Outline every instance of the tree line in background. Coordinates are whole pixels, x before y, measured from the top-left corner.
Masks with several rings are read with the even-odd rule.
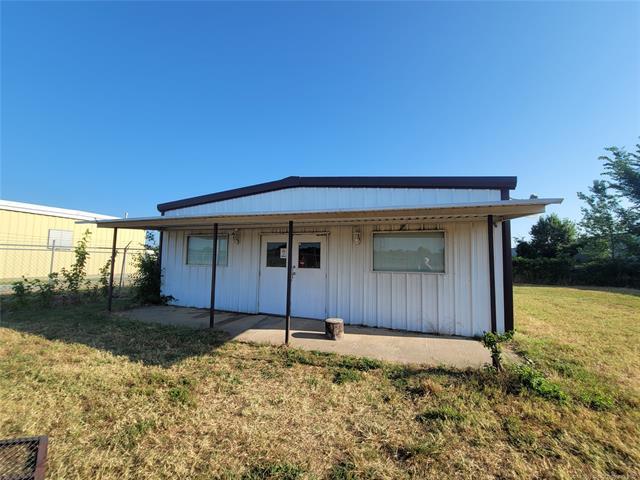
[[[516,253],[513,260],[514,281],[525,283],[568,284],[631,287],[640,288],[640,143],[634,153],[615,147],[607,148],[607,155],[601,156],[604,168],[601,179],[594,181],[587,193],[578,192],[578,198],[586,203],[582,208],[582,219],[577,223],[553,214],[541,217],[530,231],[530,240],[517,239]]]

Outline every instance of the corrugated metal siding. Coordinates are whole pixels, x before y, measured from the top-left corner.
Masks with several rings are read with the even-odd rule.
[[[488,235],[486,221],[469,223],[453,223],[431,226],[435,229],[445,230],[446,240],[446,272],[442,274],[402,273],[381,273],[372,271],[372,235],[374,230],[398,230],[400,225],[370,226],[360,227],[363,233],[361,245],[354,245],[351,239],[353,227],[335,227],[331,230],[329,259],[329,315],[342,317],[349,323],[423,332],[433,332],[468,336],[479,335],[490,329],[490,320]],[[496,288],[498,310],[502,310],[501,283]],[[421,229],[420,225],[408,225],[408,230]],[[502,272],[500,264],[495,266],[497,272]],[[495,257],[501,261],[500,254]]]
[[[110,258],[113,234],[112,229],[99,229],[93,224],[77,224],[75,219],[0,209],[0,279],[18,279],[24,276],[31,278],[43,278],[49,274],[51,263],[51,251],[48,247],[49,229],[73,231],[72,240],[74,247],[83,236],[86,230],[90,230],[89,245],[90,254],[86,266],[86,274],[93,277],[99,275],[101,269]],[[145,231],[120,229],[117,236],[117,248],[122,249],[130,242],[130,248],[139,249],[145,244]],[[71,249],[59,249],[54,255],[53,270],[58,273],[63,266],[67,268],[74,262],[74,255]],[[128,257],[126,272],[132,272],[134,267],[134,256],[130,253]],[[116,259],[117,274],[120,270],[121,256]]]
[[[381,273],[372,271],[372,240],[374,231],[399,230],[401,225],[365,225],[358,227],[362,233],[360,245],[353,244],[353,226],[317,227],[315,231],[328,231],[328,254],[327,311],[329,315],[343,318],[347,323],[431,333],[474,336],[490,330],[490,308],[488,234],[486,221],[423,225],[408,225],[406,230],[435,229],[446,231],[445,274],[401,273]],[[269,233],[275,230],[248,230],[241,230],[240,244],[229,241],[229,262],[227,267],[218,267],[216,303],[218,309],[252,313],[259,311],[258,298],[260,242],[261,233]],[[167,232],[163,250],[163,265],[165,272],[163,292],[175,296],[177,305],[201,307],[209,307],[210,267],[185,265],[185,232]],[[496,280],[496,304],[498,327],[502,331],[504,323],[502,292],[501,233],[500,226],[494,229]]]
[[[253,313],[257,313],[258,275],[260,248],[260,236],[257,230],[242,230],[240,244],[229,241],[228,265],[217,267],[216,300],[216,307],[223,310]],[[186,232],[167,231],[163,243],[163,292],[176,298],[174,304],[178,305],[208,308],[210,300],[211,270],[210,266],[186,265]]]
[[[500,200],[500,191],[484,189],[425,189],[403,188],[314,188],[300,187],[259,194],[179,209],[167,211],[165,216],[205,215],[211,213],[246,213],[286,211],[310,211],[327,209],[383,207],[427,205]]]

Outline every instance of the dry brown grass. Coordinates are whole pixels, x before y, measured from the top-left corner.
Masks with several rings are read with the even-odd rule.
[[[136,323],[103,315],[101,306],[91,305],[3,312],[0,336],[0,437],[45,434],[51,435],[49,478],[87,479],[224,478],[444,478],[578,478],[637,477],[640,473],[637,383],[625,383],[625,361],[603,359],[639,319],[626,315],[628,305],[637,311],[639,297],[602,293],[575,300],[588,310],[605,308],[610,318],[623,316],[605,343],[582,339],[592,331],[580,327],[585,312],[570,319],[557,296],[573,303],[573,291],[518,288],[517,297],[519,329],[515,344],[567,390],[570,399],[565,403],[544,399],[518,384],[514,374],[434,368],[409,368],[377,362],[273,347],[221,342],[213,333]],[[603,387],[615,402],[607,410],[595,410],[580,399],[584,389]],[[574,360],[587,379],[562,376],[553,365],[551,354],[556,347],[564,361]],[[549,308],[560,308],[566,327],[560,327]],[[580,346],[565,351],[565,344]]]

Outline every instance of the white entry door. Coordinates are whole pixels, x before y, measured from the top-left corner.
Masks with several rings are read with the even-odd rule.
[[[327,284],[326,267],[327,262],[326,247],[326,237],[322,235],[294,235],[292,296],[291,307],[293,316],[307,318],[326,319],[326,288]]]
[[[306,235],[294,235],[293,245],[292,286],[292,299],[291,304],[292,316],[322,319],[326,318],[326,267],[327,263],[326,240],[325,236],[308,234]],[[268,235],[261,238],[259,312],[280,315],[284,315],[286,311],[287,236],[288,235]]]

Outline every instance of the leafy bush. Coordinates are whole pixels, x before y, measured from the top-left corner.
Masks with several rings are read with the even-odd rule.
[[[25,276],[20,280],[16,281],[11,284],[12,285],[13,297],[17,305],[22,306],[26,305],[29,299],[32,294],[33,286]]]
[[[48,275],[48,280],[44,281],[39,279],[28,279],[25,277],[21,280],[12,283],[13,297],[17,305],[24,306],[28,303],[30,299],[37,299],[43,307],[51,305],[54,297],[59,291],[60,282],[57,273],[52,273]]]
[[[607,286],[640,288],[640,262],[631,258],[623,259],[597,259],[585,262],[568,257],[548,258],[535,258],[513,257],[513,269],[514,281],[518,283],[547,284]]]
[[[571,283],[571,272],[574,262],[572,258],[568,257],[548,258],[544,257],[536,258],[513,257],[513,271],[514,281],[518,283],[549,284],[567,284]]]
[[[502,370],[502,349],[500,345],[502,343],[511,340],[513,337],[514,331],[508,331],[502,334],[491,332],[485,332],[482,340],[485,347],[490,351],[493,367],[497,370]]]
[[[55,296],[58,292],[60,282],[58,277],[58,273],[50,273],[47,281],[44,281],[37,279],[31,281],[36,294],[40,302],[44,306],[50,306]]]
[[[161,281],[162,275],[159,254],[159,250],[157,246],[146,245],[146,251],[135,255],[134,261],[137,271],[132,277],[132,283],[135,299],[144,304],[156,304],[163,305],[174,299],[172,296],[166,296],[161,294]]]
[[[562,402],[567,401],[567,395],[559,386],[546,378],[543,373],[528,365],[520,365],[515,367],[515,372],[521,384],[540,396],[544,398],[555,400]]]
[[[86,287],[91,294],[91,284],[86,278],[86,265],[89,257],[88,246],[91,232],[87,229],[74,249],[75,260],[69,269],[62,268],[60,274],[55,272],[48,275],[47,280],[35,279],[28,279],[24,277],[20,280],[12,283],[13,297],[18,305],[24,306],[30,298],[35,297],[43,306],[47,306],[51,305],[55,297],[60,295],[65,299],[71,296],[77,296],[82,288]]]
[[[605,259],[576,264],[572,270],[571,275],[571,283],[579,285],[613,286],[620,287],[640,288],[640,261],[628,258],[626,259]]]
[[[91,231],[87,229],[84,233],[82,237],[78,242],[74,249],[75,260],[69,270],[62,268],[61,273],[64,283],[64,288],[68,294],[77,294],[82,286],[85,284],[86,270],[86,264],[89,257],[88,247]]]
[[[100,275],[98,281],[98,285],[99,293],[106,297],[108,295],[109,289],[110,275],[111,259],[108,259],[104,266],[99,269],[99,273]]]

